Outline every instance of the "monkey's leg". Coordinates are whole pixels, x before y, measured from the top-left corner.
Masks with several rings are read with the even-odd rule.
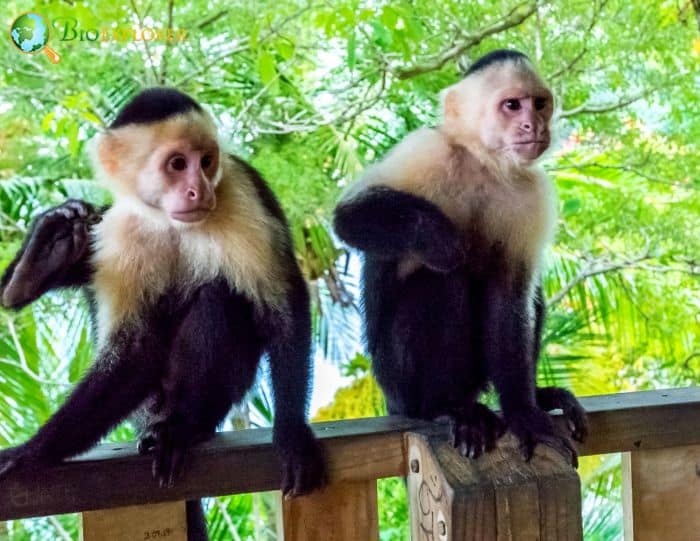
[[[403,192],[383,187],[374,187],[368,189],[349,200],[339,204],[335,210],[334,221],[334,229],[343,240],[353,247],[371,253],[379,258],[392,259],[408,255],[417,255],[430,268],[439,272],[448,272],[461,264],[465,258],[457,230],[447,217],[432,203],[422,198]]]
[[[288,307],[284,312],[271,312],[265,317],[264,334],[267,342],[275,415],[272,438],[282,462],[282,492],[285,497],[292,497],[308,493],[325,484],[325,462],[321,448],[306,420],[306,415],[312,382],[311,369],[311,327],[309,297],[303,277],[299,273],[291,277],[290,292],[287,299]]]
[[[110,342],[97,357],[92,367],[62,406],[30,440],[20,446],[0,452],[0,477],[10,470],[23,465],[56,463],[87,450],[139,405],[158,382],[162,364],[159,359],[162,355],[163,341],[156,322],[151,325],[135,324],[123,327],[115,332]]]
[[[525,456],[529,459],[538,443],[543,443],[556,449],[577,465],[577,459],[575,449],[569,437],[558,434],[550,416],[537,405],[532,353],[532,326],[528,323],[527,296],[524,278],[508,277],[503,274],[495,274],[486,281],[484,309],[484,356],[489,374],[499,395],[504,418],[511,431],[520,439]]]
[[[157,420],[142,436],[139,446],[141,451],[154,451],[153,473],[162,486],[171,486],[181,472],[186,453],[191,446],[212,436],[233,405],[243,399],[248,389],[253,385],[262,352],[262,342],[255,327],[252,302],[232,292],[224,280],[220,280],[200,287],[194,295],[185,313],[178,323],[171,345],[167,372],[163,381],[162,404],[158,405]]]
[[[89,263],[91,249],[89,235],[90,227],[101,220],[101,213],[88,203],[76,200],[69,200],[64,204],[46,211],[35,219],[21,249],[6,270],[0,282],[2,305],[8,308],[19,308],[35,300],[47,291],[54,288],[83,286],[90,281],[92,272]]]
[[[580,442],[584,441],[588,432],[588,424],[586,412],[572,393],[565,389],[556,387],[536,388],[536,401],[539,407],[546,411],[561,409],[573,439]],[[535,315],[533,343],[533,369],[536,377],[538,362],[541,348],[543,327],[546,307],[541,281],[537,286],[535,291],[534,302]]]

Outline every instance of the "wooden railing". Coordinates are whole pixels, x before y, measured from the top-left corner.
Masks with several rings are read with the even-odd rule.
[[[515,441],[506,437],[497,450],[476,461],[461,459],[445,441],[445,427],[403,418],[389,417],[314,424],[315,431],[323,443],[329,466],[329,487],[310,496],[282,502],[285,541],[369,541],[378,539],[376,479],[399,476],[407,477],[413,539],[419,541],[471,540],[580,540],[582,536],[579,476],[556,452],[541,446],[531,462],[521,460]],[[209,496],[273,490],[279,486],[279,467],[271,446],[270,430],[258,429],[219,434],[215,439],[192,450],[184,476],[174,488],[162,489],[152,480],[150,457],[137,455],[133,445],[107,444],[64,464],[39,471],[13,473],[0,483],[0,521],[82,511],[84,541],[154,539],[185,540],[184,500]],[[700,538],[700,387],[591,397],[582,400],[590,415],[590,438],[579,450],[582,455],[623,452],[625,538],[637,540],[692,541]]]

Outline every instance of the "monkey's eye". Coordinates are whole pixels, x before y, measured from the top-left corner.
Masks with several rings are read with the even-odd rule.
[[[519,99],[507,99],[505,102],[505,107],[510,110],[512,111],[516,111],[520,109],[521,108],[521,104]]]
[[[207,169],[212,163],[212,157],[209,155],[204,155],[201,160],[201,168],[203,169]]]
[[[171,158],[169,162],[169,167],[176,171],[184,171],[187,167],[187,161],[185,157],[180,155],[178,155]]]
[[[547,103],[547,99],[543,97],[536,97],[534,100],[534,106],[536,110],[540,110],[544,109]]]

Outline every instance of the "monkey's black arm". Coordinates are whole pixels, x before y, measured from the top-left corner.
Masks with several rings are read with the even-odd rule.
[[[289,497],[304,494],[322,485],[325,481],[325,466],[320,447],[306,421],[306,415],[311,385],[311,327],[309,294],[301,274],[294,274],[288,299],[288,313],[275,313],[268,317],[267,325],[268,349],[275,415],[273,431],[273,440],[282,459],[282,493]]]
[[[551,417],[538,405],[533,353],[535,329],[529,320],[528,297],[523,277],[504,276],[509,273],[498,273],[487,281],[485,289],[484,354],[490,377],[498,393],[504,418],[508,426],[519,439],[528,458],[532,456],[536,444],[545,443],[557,449],[576,465],[576,453],[568,437],[557,434]]]
[[[363,191],[354,197],[339,204],[335,210],[334,227],[339,237],[353,247],[370,253],[374,256],[387,259],[392,259],[411,254],[420,256],[427,265],[435,270],[444,271],[452,270],[462,262],[464,257],[458,233],[455,227],[439,208],[432,203],[420,197],[386,187],[374,186]]]
[[[586,412],[573,393],[566,389],[554,386],[536,387],[536,401],[538,406],[547,412],[560,408],[574,440],[581,442],[585,440],[588,432],[588,424]],[[533,345],[533,360],[532,367],[536,382],[537,374],[537,365],[541,351],[543,328],[546,309],[547,308],[541,280],[536,287],[533,301],[535,314]]]
[[[87,450],[142,402],[155,385],[162,367],[163,337],[156,326],[159,322],[155,321],[151,324],[136,324],[119,329],[97,357],[92,367],[61,407],[37,433],[34,437],[22,445],[0,452],[0,476],[19,465],[37,463],[54,463]]]
[[[92,252],[89,235],[90,228],[101,219],[101,215],[106,209],[97,210],[90,204],[76,200],[70,200],[63,204],[44,212],[35,219],[19,252],[3,274],[0,284],[2,305],[8,308],[18,309],[32,302],[50,289],[83,286],[91,281],[92,271],[89,260]]]

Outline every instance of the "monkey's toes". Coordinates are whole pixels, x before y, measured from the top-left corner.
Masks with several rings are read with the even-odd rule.
[[[144,448],[150,444],[153,453],[152,472],[153,476],[158,482],[161,488],[173,486],[181,474],[183,469],[185,454],[189,446],[187,440],[180,435],[179,430],[168,423],[164,422],[152,426],[151,433],[142,439]]]

